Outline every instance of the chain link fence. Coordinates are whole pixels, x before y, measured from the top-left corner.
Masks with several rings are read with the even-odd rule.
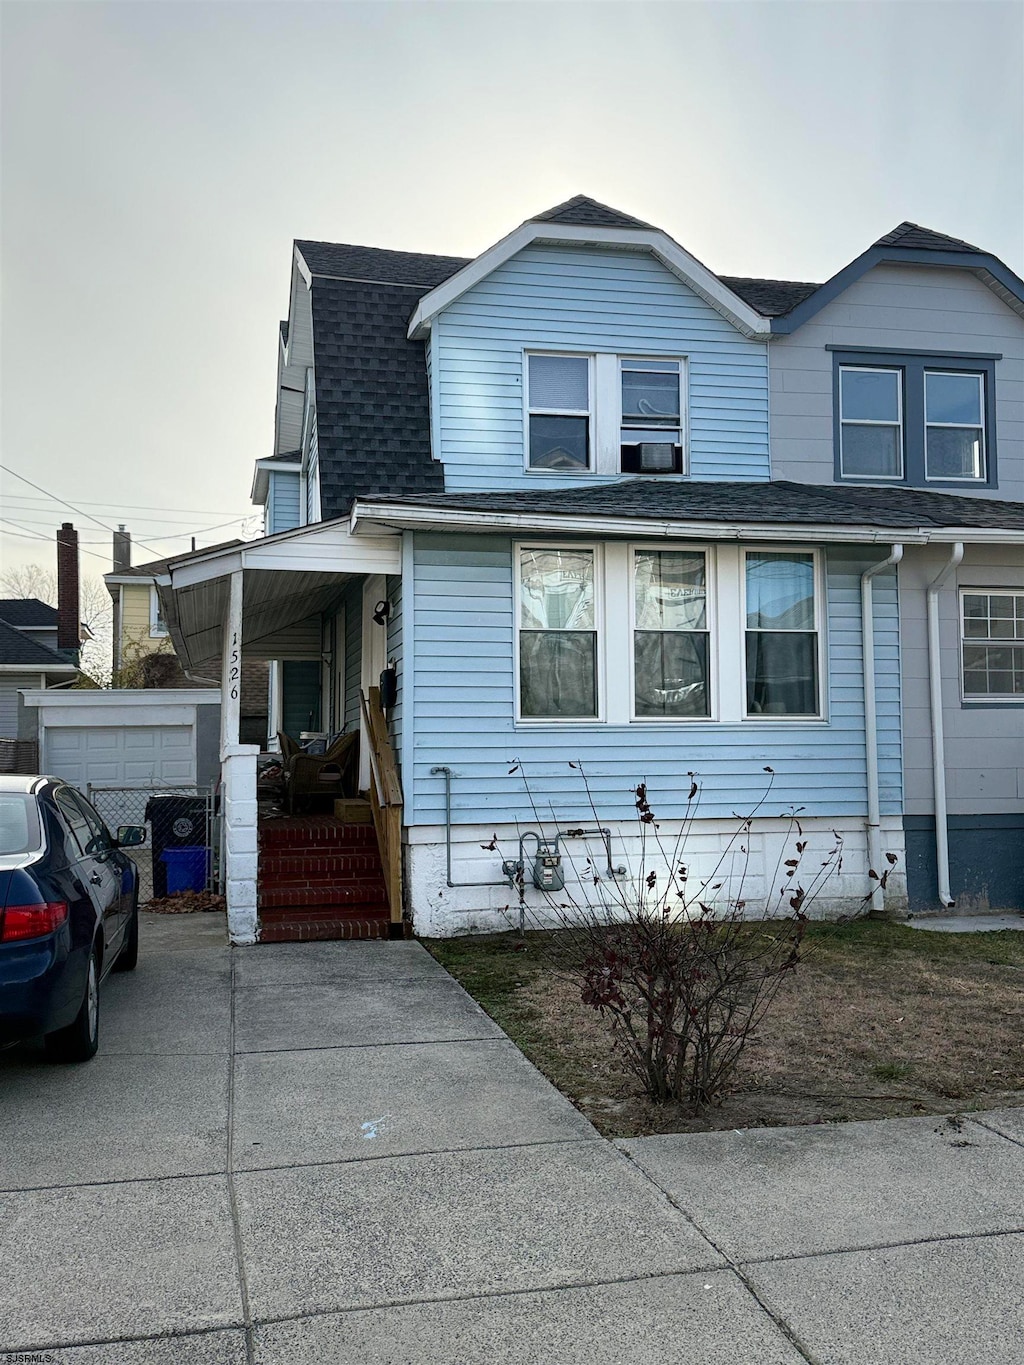
[[[113,834],[122,825],[146,825],[147,843],[128,852],[139,868],[139,903],[185,891],[216,891],[219,887],[220,861],[220,817],[216,810],[213,787],[192,785],[136,786],[109,786],[89,784],[86,795]]]

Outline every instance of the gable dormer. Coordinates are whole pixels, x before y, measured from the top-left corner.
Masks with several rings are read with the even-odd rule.
[[[528,221],[422,298],[411,316],[409,336],[428,345],[432,450],[443,466],[447,490],[569,485],[643,474],[714,479],[768,478],[767,357],[768,318],[659,229],[580,196]]]

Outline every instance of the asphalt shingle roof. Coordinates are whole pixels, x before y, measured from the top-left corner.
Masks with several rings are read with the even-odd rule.
[[[584,195],[578,195],[544,212],[537,214],[527,221],[540,222],[551,222],[565,225],[636,228],[651,228],[650,224],[603,204]]]
[[[295,244],[313,276],[332,277],[345,280],[420,286],[421,293],[433,288],[470,263],[469,259],[399,251],[361,246],[297,240]],[[410,304],[410,314],[415,302],[414,298]]]
[[[958,527],[1024,531],[1024,504],[907,489],[809,485],[785,481],[759,482],[722,481],[678,482],[640,477],[612,484],[563,489],[501,491],[492,493],[451,493],[440,496],[374,497],[374,501],[398,505],[431,506],[465,511],[606,516],[752,524],[869,525],[887,529]]]
[[[763,316],[776,317],[786,314],[817,290],[821,285],[807,282],[772,280],[744,277],[718,276],[724,284]]]
[[[390,493],[442,492],[444,485],[442,466],[431,458],[427,378],[423,343],[407,339],[408,319],[423,289],[314,277],[312,295],[318,445],[320,462],[321,515],[327,519],[345,514],[353,497]]]
[[[16,628],[33,627],[56,628],[58,616],[56,607],[43,602],[35,597],[25,599],[0,599],[0,620]]]
[[[28,669],[49,669],[56,665],[65,666],[71,661],[19,630],[0,618],[0,664],[11,665],[24,665]]]
[[[964,251],[977,254],[986,254],[979,248],[962,240],[929,229],[909,221],[905,221],[876,241],[875,246],[896,246],[910,249],[946,251]]]

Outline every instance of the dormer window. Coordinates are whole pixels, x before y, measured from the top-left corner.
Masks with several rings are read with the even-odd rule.
[[[878,479],[903,479],[903,425],[902,372],[898,369],[863,367],[841,367],[840,374],[840,427],[841,441],[840,464],[843,478]]]
[[[588,356],[557,354],[529,354],[528,363],[529,468],[562,472],[587,471],[591,466],[591,378],[592,358]]]
[[[622,473],[678,474],[682,472],[682,449],[681,363],[676,360],[644,359],[621,359],[620,365],[621,421],[620,440]]]

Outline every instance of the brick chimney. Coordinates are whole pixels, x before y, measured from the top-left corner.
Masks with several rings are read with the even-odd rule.
[[[130,533],[126,531],[124,524],[119,524],[118,529],[113,534],[113,548],[112,561],[114,573],[122,573],[131,567],[131,538]]]
[[[72,523],[63,523],[57,533],[57,649],[72,655],[77,663],[80,646],[80,595],[78,535]]]

